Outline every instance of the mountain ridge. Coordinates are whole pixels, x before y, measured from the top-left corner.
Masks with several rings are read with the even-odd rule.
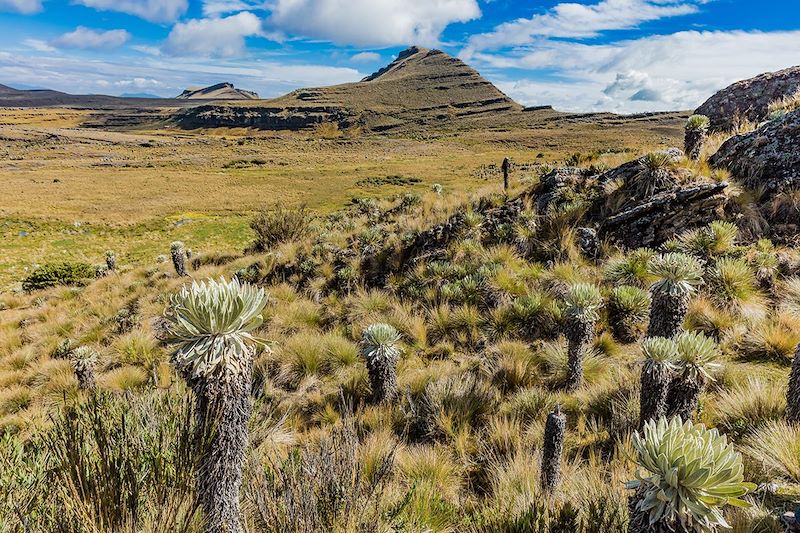
[[[253,127],[263,129],[305,129],[324,123],[333,123],[341,128],[358,127],[373,131],[390,131],[476,119],[480,117],[522,112],[523,106],[511,99],[466,63],[441,51],[413,46],[401,52],[395,60],[360,81],[330,86],[297,89],[283,96],[254,104],[250,102],[234,102],[201,106],[180,112],[175,117],[179,126],[186,128],[225,127]]]

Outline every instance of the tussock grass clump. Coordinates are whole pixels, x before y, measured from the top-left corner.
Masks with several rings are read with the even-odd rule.
[[[749,457],[761,467],[766,475],[795,483],[800,483],[800,427],[781,421],[773,421],[758,430],[748,437],[741,449],[743,453]]]
[[[738,439],[753,432],[770,422],[782,419],[786,409],[786,399],[784,391],[775,384],[750,376],[745,383],[737,385],[731,389],[721,391],[709,406],[709,420],[732,438]]]
[[[789,313],[780,313],[774,316],[763,319],[748,327],[744,334],[735,342],[734,349],[740,357],[746,360],[774,361],[786,365],[791,363],[796,348],[800,341],[800,317]]]
[[[252,252],[260,253],[269,251],[278,244],[298,240],[308,235],[313,217],[305,205],[298,208],[287,208],[277,205],[268,209],[263,210],[251,220],[250,227],[257,235],[251,247]]]

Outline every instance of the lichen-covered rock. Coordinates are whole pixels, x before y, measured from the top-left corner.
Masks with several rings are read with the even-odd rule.
[[[750,188],[761,190],[769,196],[788,190],[800,189],[800,110],[796,110],[769,122],[751,133],[735,136],[725,142],[710,159],[711,166],[728,169],[732,175]]]
[[[709,116],[712,131],[724,131],[732,129],[739,120],[744,119],[758,123],[767,117],[769,104],[784,97],[790,96],[800,89],[800,65],[779,71],[766,73],[749,79],[740,81],[718,92],[701,105],[694,113]]]
[[[609,237],[630,248],[649,247],[656,247],[685,230],[702,226],[723,217],[727,199],[723,192],[728,186],[728,182],[712,183],[704,183],[700,182],[676,187],[670,190],[655,195],[646,201],[632,206],[603,220],[600,227],[600,237]]]

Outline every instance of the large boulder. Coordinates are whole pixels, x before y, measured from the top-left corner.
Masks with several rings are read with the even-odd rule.
[[[770,121],[751,133],[735,136],[726,141],[709,161],[713,167],[728,169],[735,178],[749,189],[757,191],[756,202],[764,221],[769,224],[760,231],[774,240],[787,243],[796,242],[800,233],[800,159],[800,108],[779,118]]]
[[[766,73],[755,77],[737,82],[718,92],[701,105],[694,113],[709,116],[712,131],[725,131],[733,129],[737,122],[744,119],[757,123],[761,122],[767,117],[769,104],[784,97],[793,96],[800,88],[800,65],[779,71]]]
[[[753,132],[735,136],[727,140],[709,160],[712,167],[728,169],[735,178],[751,189],[759,189],[771,197],[781,192],[800,188],[800,108],[763,125]]]

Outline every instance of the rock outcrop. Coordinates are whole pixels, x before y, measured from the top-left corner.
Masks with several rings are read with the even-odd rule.
[[[185,90],[175,98],[180,99],[204,99],[227,100],[250,100],[259,99],[259,95],[255,92],[236,88],[233,84],[224,82],[201,88],[190,88]]]
[[[761,190],[769,196],[788,190],[800,189],[800,110],[796,110],[769,122],[751,133],[735,136],[727,140],[709,160],[710,164],[717,168],[726,168],[735,177],[749,188]]]
[[[796,242],[800,233],[800,108],[763,125],[751,133],[735,136],[726,141],[709,161],[713,167],[728,169],[735,178],[749,189],[758,191],[756,203],[763,218],[769,225],[764,231],[771,238],[779,242]]]
[[[739,120],[744,119],[757,123],[765,119],[768,114],[768,107],[771,102],[793,95],[800,89],[800,65],[775,72],[765,73],[750,79],[740,81],[716,93],[698,108],[694,113],[708,116],[711,122],[711,131],[724,131],[731,130]]]

